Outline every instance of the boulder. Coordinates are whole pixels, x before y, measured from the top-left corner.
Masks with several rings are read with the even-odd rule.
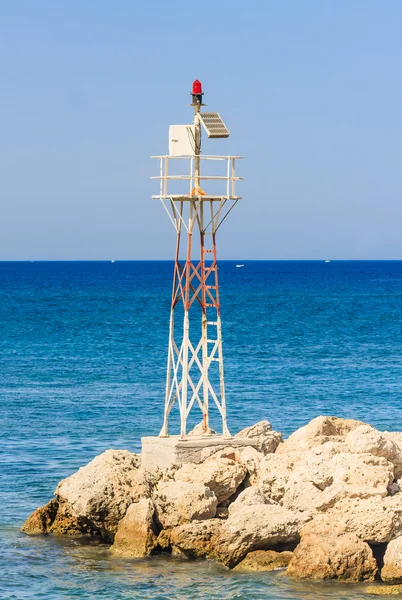
[[[67,535],[73,536],[84,535],[96,536],[101,534],[85,517],[77,517],[72,514],[72,510],[68,503],[58,501],[54,499],[45,505],[35,510],[28,518],[22,528],[23,532],[29,534],[41,534],[45,533]]]
[[[84,535],[88,536],[99,536],[102,532],[90,521],[85,517],[74,515],[71,507],[66,501],[60,501],[58,504],[58,508],[56,516],[52,523],[48,528],[48,533],[55,534],[74,536]]]
[[[101,531],[105,539],[112,538],[119,522],[126,512],[128,506],[134,502],[138,502],[141,498],[150,496],[153,482],[152,476],[140,468],[140,457],[125,450],[107,450],[69,477],[61,481],[55,490],[55,494],[59,501],[67,503],[71,510],[72,516],[86,519],[96,528]]]
[[[295,453],[267,455],[260,464],[260,471],[258,479],[258,486],[265,497],[277,502],[281,501],[285,493],[286,487],[290,476],[293,471],[295,465],[300,459],[299,454]]]
[[[337,503],[333,508],[322,514],[318,514],[304,526],[302,532],[306,534],[326,534],[330,535],[335,532],[340,535],[344,533],[353,533],[362,540],[371,544],[376,544],[389,542],[396,537],[402,534],[402,498],[398,495],[384,498],[374,497],[365,499],[359,498],[347,498]]]
[[[395,476],[400,477],[402,473],[402,452],[400,448],[394,441],[391,435],[387,432],[382,433],[369,425],[362,425],[349,432],[345,439],[345,442],[351,453],[370,454],[385,458],[395,466]]]
[[[157,539],[157,543],[161,550],[168,550],[170,547],[170,535],[171,529],[164,529],[160,531],[160,532]]]
[[[358,538],[355,534],[349,533],[338,535],[329,535],[303,534],[287,570],[287,575],[304,579],[326,580],[333,579],[350,582],[367,581],[373,581],[377,572],[377,564],[369,545]]]
[[[217,531],[212,540],[213,554],[219,561],[232,568],[237,564],[251,551],[261,549],[272,549],[279,544],[297,541],[301,527],[309,519],[307,515],[294,511],[290,511],[280,506],[273,504],[246,506],[242,509],[231,514],[227,520],[222,522],[221,528]]]
[[[279,432],[273,431],[270,423],[266,419],[244,429],[237,433],[234,437],[244,438],[248,438],[254,442],[253,446],[259,451],[264,454],[273,453],[282,441],[282,436]]]
[[[258,451],[254,448],[250,446],[246,446],[237,449],[237,453],[240,461],[244,464],[247,470],[247,476],[245,480],[245,485],[257,486],[260,473],[260,467],[261,463],[264,458],[264,454]]]
[[[22,530],[24,532],[31,535],[47,533],[54,520],[55,520],[58,508],[58,504],[57,500],[53,499],[45,505],[36,509],[28,518],[23,525]]]
[[[217,432],[215,431],[210,427],[208,427],[206,433],[204,430],[204,424],[202,420],[201,422],[196,425],[187,435],[191,436],[212,435],[217,435]]]
[[[252,572],[259,571],[273,571],[287,567],[293,556],[293,552],[288,551],[278,552],[271,550],[266,551],[262,550],[257,550],[247,554],[245,558],[233,569],[236,571]]]
[[[382,433],[384,435],[393,441],[393,443],[397,446],[398,450],[402,453],[402,432],[392,432],[386,431]]]
[[[182,466],[174,475],[175,480],[197,484],[201,484],[208,487],[216,496],[219,504],[232,496],[246,476],[247,472],[245,465],[233,459],[226,458],[219,453],[210,457],[201,464],[195,464],[189,463]]]
[[[312,514],[318,511],[325,511],[344,497],[355,497],[368,498],[373,496],[386,497],[394,477],[394,466],[384,458],[375,456],[371,454],[353,454],[342,452],[343,448],[332,442],[327,442],[320,446],[301,453],[291,452],[266,456],[260,466],[260,474],[258,480],[258,486],[266,497],[292,510],[308,511]]]
[[[345,438],[349,432],[364,424],[360,421],[339,418],[337,417],[319,416],[303,427],[295,431],[284,443],[279,445],[276,452],[280,454],[291,452],[297,452],[304,451],[323,444],[327,442],[344,442]]]
[[[201,520],[213,518],[215,516],[218,502],[216,496],[206,485],[192,483],[181,481],[169,481],[160,483],[154,495],[154,501],[156,509],[156,516],[163,528],[171,528],[195,520]]]
[[[153,519],[155,509],[151,500],[143,498],[137,503],[133,503],[129,506],[125,515],[118,525],[113,544],[110,549],[113,554],[125,557],[133,558],[149,556],[157,544],[157,538],[155,534],[155,527]]]
[[[170,535],[170,542],[174,553],[178,552],[190,558],[201,558],[210,556],[212,553],[212,546],[211,544],[213,536],[219,530],[221,522],[216,519],[210,519],[202,521],[197,521],[172,528]]]
[[[388,486],[393,481],[394,475],[393,465],[385,458],[371,455],[373,454],[361,454],[357,455],[351,454],[341,453],[334,456],[329,463],[329,467],[333,472],[333,482],[334,490],[329,487],[324,490],[328,496],[340,498],[343,497],[361,498],[380,497],[386,497],[388,492]]]
[[[267,500],[259,488],[255,487],[248,487],[240,493],[234,502],[229,505],[229,515],[232,515],[235,511],[241,510],[246,506],[252,506],[268,504],[274,504],[274,502],[270,500]]]
[[[289,462],[286,469],[287,479],[283,481],[283,495],[279,502],[288,508],[306,511],[313,513],[317,510],[331,498],[338,493],[339,486],[344,484],[340,481],[337,485],[337,479],[334,474],[332,463],[340,450],[337,444],[329,442],[300,454],[290,453],[283,455],[278,455],[278,459],[288,457]]]
[[[384,558],[384,564],[380,574],[383,581],[395,581],[402,580],[402,536],[399,536],[388,543]]]

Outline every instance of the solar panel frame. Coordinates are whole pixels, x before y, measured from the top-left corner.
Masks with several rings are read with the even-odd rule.
[[[230,134],[218,112],[200,112],[199,114],[201,122],[209,138],[227,138]]]

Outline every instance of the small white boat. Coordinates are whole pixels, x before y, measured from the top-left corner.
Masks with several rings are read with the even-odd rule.
[[[115,260],[111,260],[111,263],[115,263]]]
[[[244,267],[244,264],[236,264],[236,268],[239,268]]]
[[[329,263],[332,261],[329,260],[325,260],[325,263]]]

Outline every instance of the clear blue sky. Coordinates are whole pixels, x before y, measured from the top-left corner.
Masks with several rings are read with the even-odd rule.
[[[224,225],[220,237],[220,258],[251,259],[402,259],[402,2],[398,0],[296,0],[224,1],[157,1],[0,0],[0,259],[156,259],[173,257],[173,230],[161,206],[150,198],[154,188],[149,178],[156,166],[148,156],[167,152],[168,124],[189,122],[192,110],[186,107],[193,78],[203,81],[206,104],[221,113],[232,134],[228,140],[210,141],[209,152],[242,154],[243,198]]]

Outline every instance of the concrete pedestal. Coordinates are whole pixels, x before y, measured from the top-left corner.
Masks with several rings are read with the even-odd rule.
[[[247,446],[255,447],[257,443],[248,438],[224,438],[220,435],[201,436],[191,435],[186,440],[182,440],[177,436],[170,436],[166,438],[149,436],[141,438],[142,443],[141,464],[146,468],[150,469],[155,468],[166,469],[169,465],[174,464],[180,466],[186,463],[199,463],[218,451],[228,447],[235,449],[243,448]]]

